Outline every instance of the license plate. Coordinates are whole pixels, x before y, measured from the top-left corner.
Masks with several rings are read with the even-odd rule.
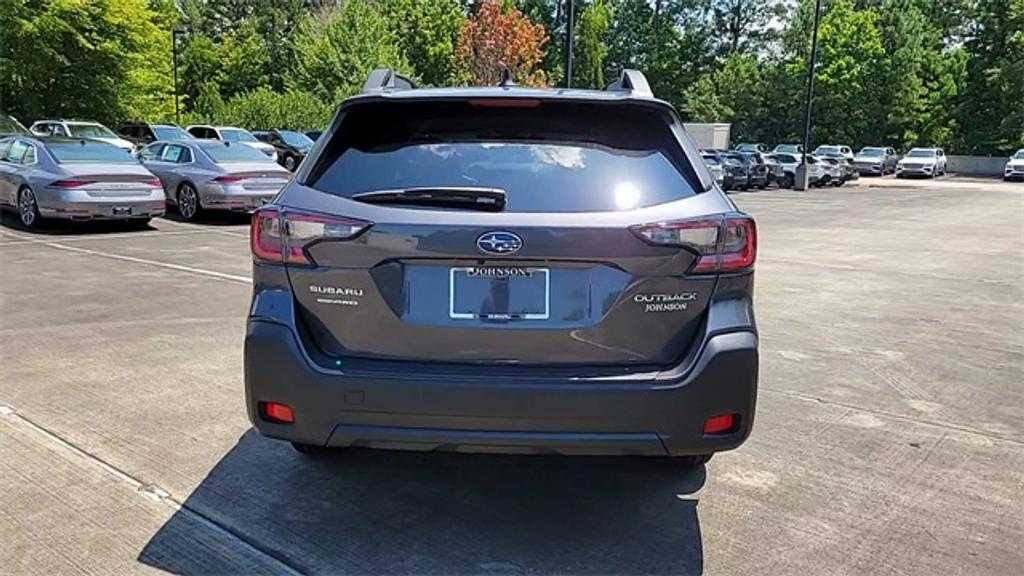
[[[544,268],[493,266],[450,268],[450,302],[449,316],[453,319],[477,319],[497,321],[508,320],[545,320],[549,318],[550,296],[549,270]]]
[[[132,207],[120,207],[116,206],[112,208],[112,216],[128,216],[132,214]]]

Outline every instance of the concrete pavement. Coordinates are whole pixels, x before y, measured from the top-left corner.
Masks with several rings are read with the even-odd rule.
[[[238,218],[198,225],[158,219],[149,231],[129,232],[110,226],[78,226],[44,235],[19,230],[8,215],[0,228],[0,565],[7,574],[54,574],[387,573],[1019,574],[1024,561],[1024,498],[1024,258],[1024,185],[993,183],[965,188],[958,180],[891,185],[896,180],[863,179],[859,186],[801,192],[773,190],[736,194],[732,198],[759,220],[760,241],[756,300],[762,337],[761,393],[753,437],[739,450],[717,456],[706,468],[683,476],[655,461],[357,452],[311,461],[251,431],[242,402],[241,345],[249,293],[246,220]]]

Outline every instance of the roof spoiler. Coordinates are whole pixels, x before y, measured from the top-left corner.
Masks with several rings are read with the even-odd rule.
[[[407,77],[398,74],[391,68],[379,68],[373,70],[364,84],[362,90],[363,93],[377,93],[389,90],[408,90],[415,89],[416,85]]]
[[[654,97],[653,93],[647,80],[644,74],[638,70],[632,69],[624,69],[619,79],[609,84],[605,89],[607,91],[625,91],[641,97]]]

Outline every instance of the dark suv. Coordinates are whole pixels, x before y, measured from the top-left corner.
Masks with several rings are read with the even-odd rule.
[[[654,98],[642,73],[627,71],[605,91],[553,90],[509,86],[419,90],[389,70],[376,70],[360,94],[343,102],[333,121],[275,202],[255,212],[251,229],[254,291],[245,334],[245,384],[249,418],[260,432],[310,454],[337,447],[494,452],[673,456],[683,465],[701,465],[715,452],[737,448],[749,435],[754,417],[758,371],[758,338],[752,305],[756,224],[718,190],[672,106]]]
[[[118,132],[122,137],[131,142],[138,148],[142,147],[159,140],[177,140],[192,139],[191,135],[175,124],[157,124],[142,122],[129,122],[120,126]]]

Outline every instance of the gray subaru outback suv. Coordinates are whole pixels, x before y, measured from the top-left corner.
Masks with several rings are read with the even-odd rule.
[[[654,98],[642,73],[627,71],[605,91],[559,90],[512,87],[418,89],[388,69],[372,73],[362,94],[346,100],[295,176],[274,201],[254,214],[251,232],[254,289],[245,338],[245,384],[249,418],[263,435],[288,441],[306,455],[341,447],[490,452],[671,456],[684,465],[700,465],[714,453],[738,447],[750,433],[754,417],[758,370],[758,339],[752,305],[756,227],[715,184],[671,105]]]

